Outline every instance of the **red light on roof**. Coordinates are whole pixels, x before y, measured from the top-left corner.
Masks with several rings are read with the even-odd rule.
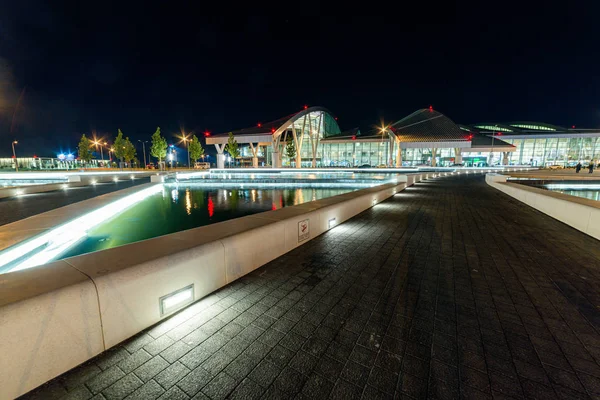
[[[304,105],[304,106],[305,111],[308,107],[307,105]]]
[[[333,118],[337,121],[338,119],[338,117]]]
[[[273,133],[276,131],[274,127],[272,127],[271,130],[272,134]]]
[[[210,136],[210,132],[209,131],[205,131],[204,134],[205,137],[209,137]]]
[[[352,135],[352,140],[356,140],[356,135]]]
[[[33,155],[33,158],[37,158],[37,155]]]
[[[259,127],[263,126],[262,125],[260,122],[256,125]]]
[[[502,132],[498,132],[497,135],[502,135]]]
[[[431,104],[429,107],[430,112],[431,111],[433,111],[433,108]]]
[[[572,125],[572,129],[575,129],[575,125]]]

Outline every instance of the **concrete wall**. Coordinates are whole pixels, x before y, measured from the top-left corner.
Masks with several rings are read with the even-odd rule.
[[[160,314],[159,298],[189,285],[194,285],[194,301],[199,299],[329,230],[329,220],[335,217],[335,226],[404,189],[408,185],[426,178],[430,174],[419,174],[400,179],[398,184],[391,183],[278,210],[266,212],[172,234],[98,252],[74,257],[32,269],[5,274],[0,282],[0,399],[9,399],[23,394],[130,337],[167,317]],[[299,237],[299,223],[309,224],[309,235],[302,241]]]
[[[596,201],[586,199],[546,190],[514,183],[507,183],[507,175],[487,174],[486,181],[489,185],[522,202],[558,220],[595,238],[600,240],[600,204]]]

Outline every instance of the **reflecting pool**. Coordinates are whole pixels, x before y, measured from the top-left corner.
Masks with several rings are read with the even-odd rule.
[[[564,181],[552,180],[526,179],[528,180],[514,180],[520,184],[541,188],[547,190],[561,193],[597,201],[600,201],[600,181],[594,180],[562,180]]]
[[[209,188],[197,185],[166,184],[151,186],[74,219],[53,229],[4,250],[0,254],[0,273],[4,273],[29,268],[55,260],[115,247],[147,239],[262,212],[300,204],[349,192],[357,189],[332,187],[328,188],[222,188]]]
[[[350,189],[333,188],[329,189],[315,188],[289,189],[198,189],[191,187],[165,186],[162,191],[145,199],[138,204],[124,211],[117,216],[89,230],[83,240],[63,254],[60,258],[68,257],[114,247],[172,233],[266,211],[278,209],[349,192]]]

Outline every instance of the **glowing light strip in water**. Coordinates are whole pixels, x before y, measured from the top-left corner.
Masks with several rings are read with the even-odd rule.
[[[162,184],[157,184],[113,202],[53,229],[45,233],[13,246],[0,253],[0,268],[12,263],[16,263],[9,271],[16,271],[41,265],[54,259],[70,247],[78,242],[87,235],[87,231],[123,211],[127,208],[162,190]]]

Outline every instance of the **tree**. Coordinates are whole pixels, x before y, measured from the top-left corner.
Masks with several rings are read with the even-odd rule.
[[[150,151],[151,155],[159,160],[159,164],[161,164],[163,159],[166,158],[168,145],[166,139],[163,137],[161,135],[160,127],[157,127],[156,131],[152,136],[152,145]]]
[[[135,147],[128,137],[127,137],[124,142],[124,153],[123,157],[125,161],[125,162],[129,163],[135,158],[136,154],[136,149]]]
[[[239,149],[238,144],[232,132],[229,132],[229,137],[227,145],[226,143],[225,151],[227,151],[233,159],[239,158],[240,157],[240,153]]]
[[[293,140],[289,139],[291,140],[288,140],[285,148],[285,152],[286,156],[290,158],[290,164],[292,159],[293,160],[294,160],[296,156],[296,148]]]
[[[93,156],[91,148],[91,143],[89,139],[87,138],[85,134],[83,134],[79,143],[78,148],[78,155],[80,159],[84,164],[88,163],[92,160]]]
[[[196,135],[193,135],[191,140],[188,146],[188,150],[190,155],[190,157],[194,162],[200,158],[204,153],[204,150]]]
[[[118,129],[118,134],[114,142],[113,146],[114,150],[114,154],[116,158],[123,162],[123,161],[125,157],[125,138],[124,140],[122,130]]]

